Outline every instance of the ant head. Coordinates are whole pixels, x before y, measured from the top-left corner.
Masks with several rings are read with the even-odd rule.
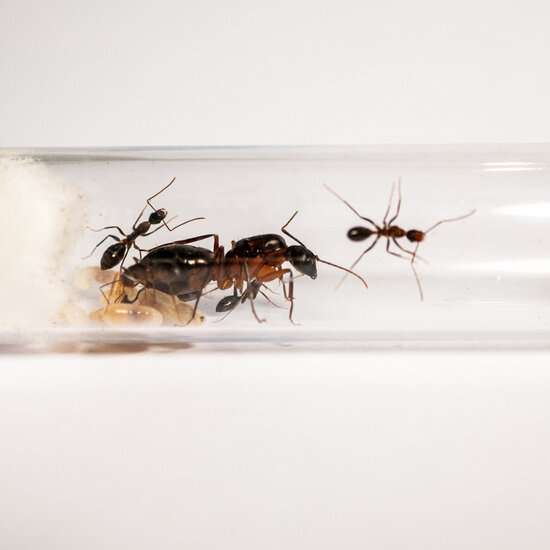
[[[134,287],[141,283],[145,283],[147,275],[147,270],[142,264],[136,263],[128,268],[124,268],[121,275],[121,279],[123,286],[128,287]]]
[[[406,238],[411,242],[422,242],[424,239],[425,233],[419,230],[415,230],[413,229],[406,232]]]
[[[374,233],[371,229],[361,226],[357,226],[350,229],[347,234],[348,238],[353,241],[362,241],[367,239]]]
[[[300,246],[295,245],[288,247],[288,258],[291,264],[300,272],[311,277],[314,280],[317,276],[317,268],[316,263],[317,261],[345,271],[352,274],[361,280],[367,289],[368,288],[366,282],[358,275],[352,271],[336,264],[324,260],[313,254],[310,250],[306,248],[304,244],[288,232],[286,228],[296,215],[299,212],[295,212],[288,222],[282,228],[282,232],[298,242]],[[373,232],[365,228],[361,228],[369,232],[369,235]]]
[[[149,222],[154,225],[157,224],[161,223],[161,221],[165,219],[167,215],[167,211],[164,209],[158,209],[151,213],[149,217]]]
[[[288,247],[288,259],[293,266],[301,273],[307,275],[313,279],[317,278],[317,272],[316,263],[317,257],[299,240],[287,231],[286,228],[298,213],[297,210],[288,221],[281,229],[283,233],[299,243],[299,245],[293,245]]]
[[[298,271],[314,279],[317,277],[316,256],[304,246],[293,245],[288,247],[289,261]]]

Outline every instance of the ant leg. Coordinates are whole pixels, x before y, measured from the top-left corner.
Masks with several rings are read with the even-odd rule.
[[[272,305],[276,307],[282,309],[286,309],[282,306],[280,306],[272,301],[267,295],[267,294],[260,290],[259,289],[259,293]],[[267,286],[262,284],[262,286],[269,289],[270,290]]]
[[[202,290],[208,285],[209,281],[209,277],[205,277],[201,282],[200,289],[200,291],[198,291],[198,296],[195,302],[193,310],[190,318],[186,326],[190,324],[195,318],[196,313],[198,309],[198,305],[200,300],[202,296]],[[217,239],[217,234],[216,237]]]
[[[127,247],[121,262],[120,265],[120,273],[122,273],[122,270],[124,262],[125,261],[130,250],[130,247]],[[140,253],[140,262],[141,260],[141,251]]]
[[[378,229],[380,228],[369,218],[362,216],[353,206],[334,191],[328,186],[329,185],[324,184],[324,187],[341,201],[354,213],[361,219],[370,223],[375,227]]]
[[[207,219],[204,217],[196,217],[185,221],[171,228],[168,224],[170,222],[174,220],[178,216],[175,216],[166,222],[165,223],[163,219],[164,226],[171,232],[174,231],[180,227],[194,221]],[[151,231],[142,235],[143,236],[149,236],[163,227],[162,225],[158,225],[160,226]]]
[[[278,295],[279,295],[279,293],[273,290],[273,289],[262,283],[262,287],[264,288],[273,294]]]
[[[299,323],[295,323],[292,318],[293,305],[294,293],[294,279],[296,278],[293,273],[291,269],[283,269],[279,268],[278,270],[266,276],[261,280],[262,284],[265,288],[270,289],[263,283],[278,279],[282,285],[283,289],[283,293],[285,300],[291,302],[290,311],[289,317],[291,322],[296,325],[299,325]],[[287,284],[284,280],[284,275],[289,274],[289,279],[288,283],[289,287],[287,294],[286,285]],[[262,291],[262,296],[263,294],[270,303],[274,303],[268,299],[266,295]]]
[[[202,296],[204,296],[208,294],[210,294],[215,291],[219,289],[215,287],[203,293]]]
[[[377,243],[380,238],[380,235],[377,235],[377,236],[373,243],[366,249],[365,249],[349,268],[350,271],[354,269],[354,267],[358,264],[365,254],[369,252]],[[349,273],[346,273],[342,278],[338,284],[336,285],[336,289],[338,289],[343,283],[347,277]]]
[[[365,250],[362,253],[350,267],[349,269],[352,270],[356,266],[366,253],[367,253],[372,249],[374,248],[380,238],[379,234],[373,243]]]
[[[282,286],[283,290],[283,294],[285,301],[291,301],[290,296],[289,298],[290,292],[287,292],[287,284],[283,278],[285,274],[290,274],[288,275],[294,279],[299,277],[294,277],[292,271],[289,269],[281,269],[277,272],[278,274],[278,278]],[[268,287],[266,286],[266,288],[270,288]]]
[[[290,302],[289,319],[292,324],[299,327],[300,323],[295,322],[292,317],[294,306],[294,284],[293,275],[292,271],[289,270],[289,298],[288,298]]]
[[[153,230],[148,232],[141,235],[141,237],[143,237],[151,235],[159,230],[164,226],[160,225],[154,229]],[[178,216],[174,216],[168,221],[171,221],[177,217]]]
[[[410,255],[414,255],[414,252],[408,250],[401,246],[398,241],[394,238],[392,238],[392,240],[399,249],[406,253]],[[417,255],[416,256],[416,260],[422,261],[426,264],[430,263],[425,259]],[[410,259],[406,257],[405,257],[402,258],[408,260]]]
[[[170,228],[167,224],[175,219],[178,216],[174,216],[165,224],[166,228],[171,232],[180,227],[188,223],[199,220],[206,219],[205,217],[198,217],[187,220],[179,224],[172,228]],[[164,226],[160,225],[158,227],[153,230],[143,234],[143,235],[140,236],[147,236],[151,235],[162,228]]]
[[[102,228],[98,229],[94,229],[88,226],[86,226],[87,228],[88,229],[94,232],[100,232],[106,229],[114,229],[118,230],[123,237],[126,237],[126,235],[119,226],[106,226]]]
[[[103,291],[103,288],[107,286],[112,286],[115,282],[116,281],[112,281],[108,283],[106,283],[104,284],[99,287],[99,289],[107,305],[111,303],[110,300]]]
[[[418,275],[414,266],[414,262],[416,258],[416,254],[420,243],[417,243],[417,245],[412,256],[410,265],[416,280],[420,294],[420,298],[422,302],[423,300],[423,293],[421,284]]]
[[[253,279],[251,283],[251,286],[246,289],[241,298],[241,303],[243,303],[248,299],[256,299],[256,298],[263,283],[259,283],[257,280]]]
[[[184,326],[186,326],[190,324],[195,318],[196,313],[198,309],[198,305],[202,295],[200,292],[195,302],[191,316],[189,320]]]
[[[398,200],[396,212],[394,216],[389,220],[388,225],[391,226],[395,220],[396,220],[399,214],[402,200],[401,185],[401,178],[399,178],[398,181]]]
[[[146,291],[146,287],[142,287],[137,293],[135,297],[132,299],[131,300],[126,296],[123,298],[122,303],[126,303],[131,304],[135,303],[138,299],[141,293]]]
[[[109,238],[113,238],[115,241],[120,242],[121,242],[119,238],[117,236],[113,235],[109,234],[111,235],[108,235],[94,247],[91,253],[87,256],[80,258],[83,260],[88,258],[92,256],[96,249],[103,244],[103,242]]]
[[[387,242],[386,248],[386,252],[399,258],[409,261],[409,258],[404,256],[400,254],[390,250],[390,239],[388,239]]]
[[[117,296],[111,301],[112,296],[116,284],[121,282],[118,277],[113,280],[100,286],[99,289],[106,303],[106,304],[117,303],[121,298],[124,294],[124,288],[121,294]],[[108,286],[111,286],[111,290],[108,297],[102,289]]]
[[[395,189],[395,183],[396,182],[392,183],[392,187],[390,195],[390,197],[387,209],[382,222],[383,227],[386,227],[386,220],[388,215],[391,208],[391,205]]]
[[[252,284],[250,278],[247,261],[245,260],[243,264],[246,276],[247,284],[247,290],[250,289]],[[256,319],[260,324],[266,321],[265,319],[260,319],[256,311],[254,304],[254,299],[251,297],[249,297],[250,302],[252,311]]]
[[[154,249],[143,249],[139,247],[134,243],[133,245],[135,249],[139,251],[140,255],[140,262],[142,258],[141,254],[144,252],[148,252]]]
[[[393,240],[398,247],[405,252],[411,254],[410,264],[418,286],[420,294],[421,302],[423,299],[423,293],[420,281],[418,275],[414,266],[414,262],[416,259],[420,259],[420,257],[416,256],[416,252],[418,248],[419,242],[414,252],[409,251],[404,249],[393,239]],[[393,255],[402,259],[408,260],[408,258],[404,256],[389,250],[390,240],[388,239],[387,243],[386,250],[389,254]]]

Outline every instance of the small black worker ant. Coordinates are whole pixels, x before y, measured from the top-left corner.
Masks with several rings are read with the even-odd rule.
[[[399,178],[398,183],[398,199],[397,208],[394,216],[388,222],[387,219],[390,211],[395,188],[395,183],[393,183],[388,206],[380,227],[372,220],[359,214],[359,213],[353,206],[325,184],[324,187],[335,196],[339,199],[359,217],[373,225],[375,229],[361,226],[357,226],[352,228],[348,231],[347,235],[350,240],[359,242],[367,239],[373,235],[376,236],[374,242],[364,250],[350,267],[351,270],[356,266],[366,253],[370,251],[377,243],[380,238],[384,237],[387,239],[386,250],[389,254],[403,259],[410,260],[410,264],[417,283],[420,294],[420,299],[423,300],[423,293],[420,281],[414,266],[415,259],[420,259],[417,255],[418,248],[420,244],[425,238],[428,233],[443,223],[458,221],[473,215],[476,211],[475,209],[464,215],[453,218],[440,220],[425,231],[413,229],[407,231],[394,224],[399,214],[402,200],[401,189],[401,181]],[[403,248],[396,239],[405,237],[412,243],[417,243],[414,252]],[[391,241],[403,252],[409,255],[410,258],[389,249]]]
[[[163,208],[157,209],[152,205],[150,201],[159,195],[172,185],[176,178],[174,177],[171,182],[155,194],[147,199],[144,207],[133,224],[131,233],[125,234],[119,226],[108,226],[98,229],[87,228],[93,231],[98,232],[108,229],[117,229],[123,238],[121,239],[115,235],[109,234],[96,245],[90,254],[82,259],[89,258],[102,243],[109,238],[113,238],[117,242],[106,249],[103,254],[100,263],[101,270],[107,270],[112,268],[123,262],[132,246],[141,252],[147,252],[136,245],[137,238],[150,235],[162,228],[161,222],[170,232],[190,222],[204,219],[204,217],[199,217],[188,220],[179,224],[173,228],[169,227],[165,219],[167,215],[167,210]],[[143,215],[148,205],[153,209],[148,220],[137,224]],[[152,225],[158,225],[160,226],[149,232]]]

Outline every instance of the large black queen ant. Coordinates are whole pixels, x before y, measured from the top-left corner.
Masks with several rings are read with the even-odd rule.
[[[377,225],[373,220],[362,215],[347,201],[325,184],[325,188],[345,204],[351,211],[364,221],[369,223],[374,227],[355,226],[348,231],[347,235],[350,240],[360,242],[374,236],[374,240],[359,256],[350,267],[351,271],[361,260],[377,243],[382,238],[386,238],[386,251],[392,255],[410,261],[410,265],[417,283],[421,300],[423,300],[423,290],[414,263],[418,258],[417,253],[419,246],[424,240],[426,235],[441,224],[462,220],[469,217],[475,213],[475,209],[462,216],[440,220],[424,231],[415,229],[406,230],[394,224],[399,215],[402,201],[401,186],[401,180],[398,179],[398,200],[395,214],[388,220],[395,188],[395,183],[393,184],[388,205],[381,225]],[[408,250],[401,245],[397,239],[405,238],[412,243],[416,243],[414,250]],[[389,248],[392,242],[400,251],[408,255],[407,257]]]
[[[181,223],[174,227],[170,227],[165,220],[167,216],[167,210],[163,208],[157,210],[150,201],[158,196],[171,186],[174,182],[176,178],[174,177],[169,184],[147,199],[145,205],[133,225],[131,233],[127,234],[118,226],[108,226],[98,229],[93,229],[88,227],[91,231],[98,232],[109,229],[116,229],[122,237],[122,239],[115,235],[109,234],[96,245],[90,254],[82,259],[86,259],[93,255],[96,249],[103,244],[106,240],[110,238],[117,241],[104,251],[100,263],[100,268],[103,270],[111,269],[116,266],[123,263],[132,247],[140,252],[146,252],[146,250],[140,248],[136,243],[137,238],[151,235],[163,227],[172,231],[190,222],[199,220],[205,218],[201,217],[194,218]],[[148,206],[153,210],[148,219],[139,223],[139,222]],[[160,227],[150,230],[153,225],[157,225]]]

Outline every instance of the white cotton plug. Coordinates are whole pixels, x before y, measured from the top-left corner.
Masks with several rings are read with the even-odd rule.
[[[24,328],[48,326],[56,322],[60,311],[71,301],[72,289],[71,278],[66,269],[74,249],[73,245],[85,229],[85,215],[84,200],[77,190],[50,169],[47,165],[29,158],[0,157],[0,328]]]

